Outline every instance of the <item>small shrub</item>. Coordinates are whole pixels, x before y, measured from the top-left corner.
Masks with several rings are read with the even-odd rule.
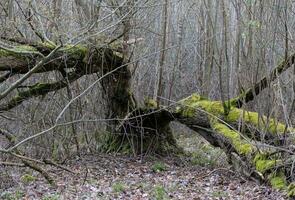
[[[161,172],[166,170],[166,167],[164,163],[160,162],[155,162],[157,163],[153,164],[152,169],[153,172]]]
[[[123,183],[117,182],[119,183],[114,183],[112,186],[112,190],[116,193],[120,193],[124,191],[125,189],[125,185]]]
[[[37,178],[29,174],[25,174],[21,177],[21,181],[25,183],[30,183],[35,181],[36,179]]]
[[[165,198],[166,192],[164,187],[159,185],[157,185],[156,187],[155,185],[154,192],[154,196],[156,200],[164,200]]]

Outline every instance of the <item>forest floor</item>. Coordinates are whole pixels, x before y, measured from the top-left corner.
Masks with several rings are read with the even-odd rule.
[[[49,168],[48,171],[53,176],[56,181],[56,186],[51,186],[47,184],[43,177],[32,171],[27,169],[11,168],[6,168],[11,175],[14,181],[12,187],[0,190],[0,199],[35,199],[52,200],[67,199],[71,200],[78,199],[108,199],[145,200],[154,199],[158,200],[167,199],[205,199],[248,199],[272,199],[277,200],[286,198],[282,193],[275,191],[268,186],[259,184],[241,177],[240,175],[232,171],[225,161],[224,154],[218,150],[212,148],[207,144],[199,140],[193,140],[188,137],[179,137],[180,145],[186,144],[186,150],[192,152],[192,156],[184,158],[167,157],[163,158],[150,157],[146,158],[142,161],[141,157],[136,157],[118,156],[102,154],[87,154],[80,157],[82,158],[73,158],[67,161],[65,165],[76,173],[75,174],[67,172],[61,169],[53,168]],[[198,151],[192,148],[198,142]]]

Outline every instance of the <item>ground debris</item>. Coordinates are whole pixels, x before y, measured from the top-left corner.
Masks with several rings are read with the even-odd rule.
[[[8,199],[16,196],[20,199],[98,199],[136,199],[140,200],[159,199],[198,199],[202,200],[217,199],[274,199],[274,200],[285,199],[284,195],[268,187],[241,178],[230,170],[225,168],[208,169],[208,168],[186,164],[184,165],[177,164],[171,159],[162,158],[161,160],[151,159],[147,159],[143,162],[138,158],[131,158],[124,156],[114,156],[102,154],[86,155],[81,159],[74,159],[67,162],[65,165],[77,173],[77,175],[58,169],[52,167],[49,171],[54,177],[57,183],[55,187],[49,185],[42,177],[32,171],[31,176],[35,177],[34,181],[20,181],[23,174],[30,172],[17,169],[18,173],[14,173],[13,177],[15,184],[12,188],[1,190],[1,199]],[[7,168],[9,172],[18,168]],[[159,171],[153,169],[159,167]]]

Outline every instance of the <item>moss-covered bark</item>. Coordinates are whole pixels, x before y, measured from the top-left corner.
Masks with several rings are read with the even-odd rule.
[[[51,92],[67,87],[67,85],[77,80],[81,77],[88,74],[96,73],[102,76],[112,71],[112,73],[107,76],[102,80],[103,94],[106,104],[106,118],[121,119],[133,111],[137,109],[136,101],[130,89],[131,74],[127,65],[125,65],[122,53],[116,51],[116,47],[112,46],[105,46],[97,48],[87,48],[81,45],[66,45],[61,48],[53,55],[51,60],[38,69],[35,73],[42,73],[50,71],[58,71],[62,74],[64,78],[54,82],[42,83],[42,82],[24,87],[20,89],[13,95],[5,99],[0,105],[0,111],[7,111],[19,105],[26,100],[34,97],[43,96]],[[130,132],[126,131],[123,127],[118,131],[120,120],[109,121],[107,131],[109,133],[104,145],[108,150],[133,151],[136,153],[145,153],[149,151],[160,152],[169,151],[166,149],[175,149],[176,143],[169,127],[168,122],[164,124],[160,122],[153,121],[146,124],[146,129],[140,130],[136,127],[127,126]],[[25,74],[57,46],[52,43],[39,43],[27,41],[15,40],[10,40],[13,44],[14,48],[4,48],[0,49],[0,72],[6,73],[1,78],[1,82],[5,81],[9,78],[16,74]],[[141,109],[140,113],[144,112]],[[140,124],[135,125],[140,127]]]
[[[234,157],[239,158],[232,162],[238,161],[239,163],[232,163],[233,165],[243,169],[244,174],[255,178],[259,180],[267,182],[277,189],[287,190],[290,195],[294,195],[294,187],[292,187],[295,178],[291,176],[291,170],[290,162],[291,152],[285,152],[280,149],[284,143],[280,142],[282,138],[287,139],[289,143],[294,144],[294,130],[288,127],[274,119],[268,119],[264,116],[259,116],[257,112],[252,112],[237,108],[232,106],[226,115],[223,109],[222,102],[206,100],[195,93],[189,97],[179,102],[178,106],[174,107],[170,110],[179,121],[196,131],[213,145],[224,149],[230,159]],[[244,124],[256,129],[254,138],[250,131],[248,128],[238,131],[238,124]],[[264,132],[266,136],[263,141],[258,136]],[[203,114],[203,119],[197,119]]]
[[[111,151],[127,153],[133,153],[133,155],[154,153],[164,155],[182,152],[182,149],[178,147],[169,124],[173,119],[171,114],[167,111],[160,111],[160,113],[157,109],[145,108],[139,108],[130,113],[124,121],[116,127],[116,134],[110,134],[105,147],[107,151]]]

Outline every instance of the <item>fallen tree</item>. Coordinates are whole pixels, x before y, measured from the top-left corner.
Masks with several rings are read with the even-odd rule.
[[[167,107],[158,106],[155,102],[149,100],[144,108],[138,108],[129,88],[131,76],[126,63],[124,63],[121,53],[115,47],[105,46],[91,49],[81,46],[57,46],[51,43],[35,43],[27,41],[15,41],[6,41],[14,44],[13,48],[2,47],[0,51],[0,70],[3,74],[0,79],[2,83],[17,74],[23,74],[26,79],[30,79],[30,74],[37,73],[44,73],[55,70],[61,73],[62,79],[49,83],[37,83],[23,88],[22,82],[13,85],[20,90],[6,90],[0,94],[0,112],[4,112],[12,109],[29,99],[62,89],[85,75],[96,73],[103,77],[107,77],[102,83],[105,89],[111,109],[109,116],[113,118],[122,118],[111,125],[115,133],[108,142],[109,150],[131,151],[135,153],[179,151],[169,125],[171,121],[176,120],[197,132],[211,144],[224,150],[227,154],[230,162],[235,169],[248,176],[261,181],[267,181],[274,187],[288,190],[290,196],[295,196],[295,178],[293,174],[294,157],[293,153],[294,137],[294,129],[267,117],[261,116],[257,113],[241,109],[242,105],[250,101],[264,89],[284,71],[291,67],[294,63],[294,54],[280,64],[272,71],[270,76],[266,77],[237,97],[232,99],[227,102],[213,101],[203,98],[196,93]],[[224,105],[229,105],[225,113]],[[2,151],[7,153],[12,151],[8,150]]]

